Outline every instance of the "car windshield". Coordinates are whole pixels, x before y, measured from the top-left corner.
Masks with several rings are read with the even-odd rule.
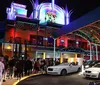
[[[69,63],[63,63],[58,65],[62,66],[65,65],[69,65]]]
[[[96,64],[100,62],[100,61],[87,61],[83,63],[85,64],[83,65],[89,65],[90,67],[95,65]]]
[[[96,67],[100,68],[100,64],[96,64],[96,65],[93,66]]]

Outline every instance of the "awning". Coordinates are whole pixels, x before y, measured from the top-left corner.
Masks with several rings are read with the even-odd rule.
[[[99,21],[100,23],[99,19],[100,21],[100,7],[97,8],[83,16],[76,20],[67,25],[65,25],[61,28],[52,33],[52,35],[55,39],[56,38],[69,33],[77,30],[77,29],[81,29],[80,28],[88,25],[94,22]]]

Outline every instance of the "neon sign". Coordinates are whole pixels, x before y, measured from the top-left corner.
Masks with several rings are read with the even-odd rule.
[[[15,3],[11,3],[11,8],[7,8],[6,13],[7,11],[7,19],[11,20],[15,20],[16,18],[16,16],[25,17],[27,17],[27,10],[25,9],[26,7],[27,6]]]
[[[50,22],[55,23],[55,21],[57,17],[56,11],[47,11],[45,17],[46,22]]]
[[[40,24],[43,24],[47,22],[53,22],[59,24],[63,24],[64,26],[65,22],[65,17],[64,10],[59,7],[60,6],[55,5],[54,9],[52,9],[52,7],[51,3],[42,3],[42,5],[41,3],[37,9],[39,10],[40,9],[40,17],[39,15]],[[39,7],[40,7],[41,8],[39,8]]]
[[[67,9],[67,11],[58,6],[54,3],[55,1],[56,0],[52,0],[52,3],[43,3],[39,5],[36,5],[36,2],[34,5],[35,8],[34,8],[32,13],[30,17],[29,17],[31,19],[36,19],[40,20],[40,24],[44,24],[48,22],[50,22],[60,24],[65,25],[69,24],[69,21],[70,17],[68,11]],[[24,5],[19,4],[15,3],[11,3],[11,8],[7,8],[6,13],[7,11],[7,19],[14,20],[16,19],[16,16],[23,17],[28,18],[28,17],[27,17],[27,13],[26,6]]]

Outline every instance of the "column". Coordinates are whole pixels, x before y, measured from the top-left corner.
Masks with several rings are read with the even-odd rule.
[[[63,57],[61,52],[60,54],[60,63],[64,62],[63,61]]]
[[[92,47],[90,42],[89,41],[90,49],[90,60],[92,60]]]
[[[16,32],[17,30],[16,25],[16,21],[14,24],[14,33],[13,37],[14,35],[13,40],[13,46],[12,57],[16,58],[15,50],[16,52],[16,46],[17,46],[15,41],[16,39],[15,40],[16,36]]]
[[[75,55],[74,61],[76,64],[77,60],[77,52]]]
[[[43,55],[43,59],[47,58],[46,57],[46,52],[44,52]]]
[[[96,50],[96,60],[98,60],[98,48],[97,44],[95,44]]]
[[[55,64],[55,59],[56,57],[55,52],[56,48],[55,50],[56,46],[55,43],[56,45],[56,39],[54,37],[54,56],[53,61],[54,59],[54,66]]]
[[[79,65],[83,65],[83,62],[85,58],[84,59],[85,54],[81,54],[81,60],[79,61]]]
[[[82,64],[82,73],[83,73],[85,69],[84,68],[83,62],[84,58],[84,54],[82,54],[82,58],[83,58],[80,64],[81,66]]]

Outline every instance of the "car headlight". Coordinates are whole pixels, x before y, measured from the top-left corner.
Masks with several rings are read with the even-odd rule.
[[[89,68],[89,65],[86,65],[85,68]]]
[[[95,74],[98,73],[100,73],[96,71],[95,72],[91,72]]]

